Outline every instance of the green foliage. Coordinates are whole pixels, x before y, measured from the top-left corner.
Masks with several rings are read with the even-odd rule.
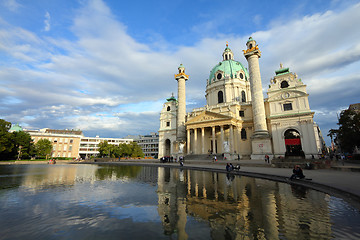
[[[0,160],[26,159],[31,158],[35,153],[35,149],[34,144],[29,134],[21,131],[15,132],[10,133],[9,130],[11,126],[11,123],[4,120],[0,118]]]
[[[107,142],[103,142],[99,143],[99,156],[102,157],[109,157],[113,158],[126,157],[144,157],[144,155],[141,148],[136,144],[138,143],[133,142],[129,144],[123,143],[118,146],[111,144]]]
[[[41,139],[35,144],[36,154],[37,156],[43,158],[47,159],[50,154],[51,154],[52,150],[52,144],[50,140],[46,139]]]
[[[15,147],[12,150],[12,155],[14,156],[18,156],[15,158],[25,159],[29,159],[33,156],[35,155],[35,146],[31,137],[30,134],[29,134],[25,132],[22,131],[18,132],[12,132],[12,141]]]
[[[329,130],[329,136],[336,134],[336,139],[342,150],[342,151],[352,153],[355,147],[356,146],[360,147],[360,113],[349,109],[341,112],[338,125],[339,125],[339,129],[338,130],[334,130],[334,129]]]
[[[134,157],[144,157],[144,153],[142,151],[141,147],[135,142],[131,142],[130,144],[131,152],[131,156]]]
[[[11,123],[6,121],[2,119],[0,119],[0,160],[4,160],[11,159],[11,153],[14,147],[14,145],[11,140],[11,133],[8,132],[11,126]]]

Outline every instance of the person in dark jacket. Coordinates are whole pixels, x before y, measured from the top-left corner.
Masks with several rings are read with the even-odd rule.
[[[296,179],[301,179],[305,178],[305,177],[301,168],[299,165],[295,165],[295,167],[294,167],[292,176],[290,178],[291,180],[295,178]]]

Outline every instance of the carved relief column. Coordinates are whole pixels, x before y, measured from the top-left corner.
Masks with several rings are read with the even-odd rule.
[[[197,128],[195,128],[194,131],[194,142],[193,147],[194,145],[193,152],[195,154],[197,154],[197,148],[198,144],[197,137]]]
[[[202,136],[201,134],[202,138],[201,140],[202,144],[202,154],[205,154],[205,141],[204,143],[205,139],[205,131],[204,127],[201,128],[201,132]]]
[[[213,126],[212,129],[212,145],[213,153],[217,153],[216,152],[215,146],[216,148],[215,141],[215,126]]]
[[[221,152],[224,153],[224,126],[222,125],[220,126],[221,134],[221,145],[220,143],[221,147]]]

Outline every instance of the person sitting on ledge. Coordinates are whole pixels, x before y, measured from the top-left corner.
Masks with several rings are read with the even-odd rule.
[[[226,166],[226,171],[228,172],[232,171],[232,168],[228,162]]]
[[[293,178],[297,179],[301,179],[305,178],[305,177],[301,168],[299,165],[295,165],[294,167],[292,177],[291,175],[290,180],[295,179]]]

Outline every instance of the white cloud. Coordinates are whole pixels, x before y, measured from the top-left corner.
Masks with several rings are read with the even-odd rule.
[[[150,45],[138,42],[127,33],[127,27],[113,16],[109,8],[101,1],[92,0],[77,11],[71,30],[77,38],[73,41],[60,38],[44,38],[24,29],[0,22],[0,51],[9,55],[9,61],[0,67],[1,89],[2,116],[9,121],[18,122],[21,118],[31,126],[59,128],[77,128],[94,133],[98,130],[108,134],[120,133],[131,134],[141,131],[157,131],[159,114],[164,100],[177,91],[177,84],[173,77],[180,63],[184,64],[190,77],[186,88],[188,102],[198,107],[205,99],[206,80],[212,67],[222,60],[222,53],[228,40],[236,59],[247,65],[241,51],[245,46],[248,36],[224,35],[218,34],[214,37],[203,38],[192,46],[178,46],[174,48],[162,38],[162,48],[154,50]],[[345,103],[360,91],[358,84],[360,49],[357,39],[360,39],[360,32],[353,29],[360,24],[360,3],[340,12],[327,12],[281,22],[273,22],[268,30],[255,32],[251,35],[256,39],[263,54],[260,62],[264,87],[268,85],[270,79],[281,62],[299,75],[308,86],[312,107],[320,110],[325,100],[337,108],[351,103]],[[347,86],[352,86],[351,90],[345,93],[351,96],[346,97],[342,94],[337,94],[336,89],[340,86],[345,91]],[[50,30],[50,13],[45,14],[45,31]],[[214,29],[213,23],[209,23],[206,28]],[[259,14],[254,21],[262,20]]]
[[[51,26],[50,25],[50,16],[49,12],[46,12],[45,15],[44,26],[45,24],[44,29],[44,31],[50,31]]]
[[[16,0],[4,0],[3,3],[4,6],[11,11],[15,12],[23,5],[19,4]]]

